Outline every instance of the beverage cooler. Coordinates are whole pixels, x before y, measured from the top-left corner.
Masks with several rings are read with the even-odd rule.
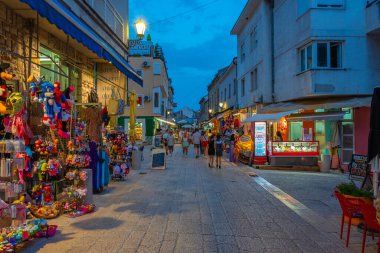
[[[273,141],[268,145],[269,151],[269,158],[271,166],[318,166],[319,148],[319,141],[282,141],[284,142],[277,141]]]

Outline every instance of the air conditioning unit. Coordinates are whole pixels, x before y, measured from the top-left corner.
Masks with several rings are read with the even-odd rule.
[[[151,97],[149,96],[144,96],[144,101],[149,102],[151,101]]]
[[[151,65],[149,61],[144,61],[142,64],[143,67],[150,67]]]

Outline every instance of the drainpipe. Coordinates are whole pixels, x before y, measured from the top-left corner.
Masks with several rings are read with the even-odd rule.
[[[234,57],[233,59],[233,63],[235,66],[235,76],[234,85],[233,83],[235,91],[236,102],[237,108],[238,106],[238,90],[237,75],[237,66],[238,62],[237,61],[237,57]],[[236,90],[235,87],[235,81],[236,83]]]
[[[274,49],[274,0],[270,0],[270,13],[271,31],[271,87],[272,103],[276,102],[275,101],[275,68]]]

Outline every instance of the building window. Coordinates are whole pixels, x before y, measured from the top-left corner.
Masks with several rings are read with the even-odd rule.
[[[236,95],[237,89],[237,81],[238,80],[234,79],[234,86],[233,91],[233,95]]]
[[[155,62],[153,65],[153,71],[154,75],[160,75],[161,73],[161,64],[159,62]]]
[[[301,49],[300,53],[301,61],[300,63],[301,67],[301,71],[305,71],[314,68],[342,68],[342,42],[317,42],[306,47]]]
[[[159,107],[159,93],[155,92],[154,95],[154,107],[157,108]]]
[[[341,68],[342,66],[342,43],[340,42],[318,42],[317,45],[317,67],[322,68]]]
[[[227,99],[227,88],[225,88],[224,91],[224,101],[228,100]]]
[[[255,28],[251,31],[250,36],[250,52],[253,52],[257,47],[257,36],[256,27],[253,27]]]
[[[250,75],[251,87],[251,92],[254,91],[256,91],[258,87],[257,80],[257,69],[253,70],[255,71],[251,71]]]
[[[242,43],[240,49],[240,57],[241,59],[240,60],[242,64],[245,60],[245,47],[244,43]]]
[[[301,71],[305,71],[311,69],[312,65],[312,45],[310,45],[302,49],[301,50],[300,57],[301,55]]]
[[[139,96],[138,94],[137,104],[137,108],[144,108],[144,96],[145,95],[141,94]]]
[[[241,82],[241,96],[245,96],[245,79],[242,79]]]
[[[229,83],[228,90],[228,98],[232,97],[231,96],[231,83]]]

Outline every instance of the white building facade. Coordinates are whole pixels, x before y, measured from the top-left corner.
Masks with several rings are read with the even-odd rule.
[[[342,163],[349,163],[352,154],[366,154],[369,123],[369,103],[373,88],[380,84],[380,7],[380,1],[352,0],[249,0],[230,33],[237,36],[237,60],[238,64],[237,75],[239,95],[238,108],[256,106],[258,113],[273,113],[296,110],[300,113],[310,113],[309,118],[293,122],[288,122],[288,129],[285,136],[287,140],[302,140],[306,129],[311,132],[313,141],[319,141],[321,154],[325,154],[328,144],[332,142],[334,129],[340,129],[340,137],[334,142],[341,150],[340,156]],[[332,112],[343,112],[343,117],[329,118]],[[315,115],[319,113],[326,115],[316,120]],[[296,130],[303,133],[297,135]]]

